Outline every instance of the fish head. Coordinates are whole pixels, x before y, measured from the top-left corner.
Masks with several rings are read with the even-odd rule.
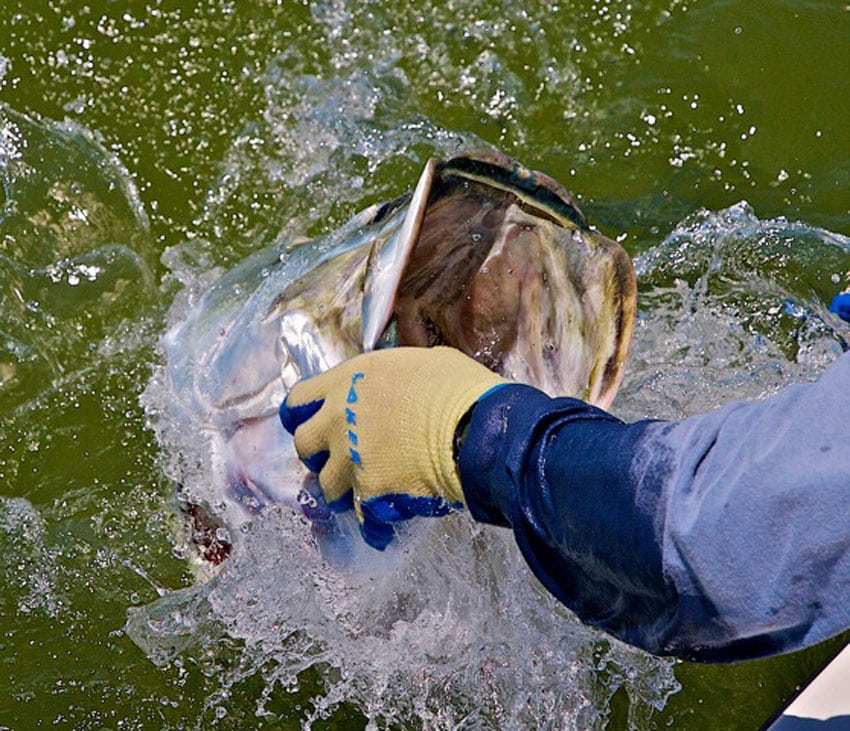
[[[636,279],[630,257],[619,244],[589,226],[570,193],[552,178],[526,168],[498,152],[472,152],[426,168],[408,209],[409,234],[381,241],[383,248],[397,247],[392,278],[376,264],[383,252],[373,253],[366,276],[364,307],[364,333],[371,319],[388,322],[391,338],[382,333],[387,344],[429,347],[440,345],[455,347],[507,378],[533,385],[553,395],[572,395],[604,408],[610,407],[622,378],[634,330],[636,310]],[[379,290],[383,284],[384,310],[377,314],[368,310],[370,288]]]
[[[278,243],[255,253],[211,284],[164,338],[174,415],[172,433],[190,451],[202,440],[214,474],[185,488],[192,535],[210,538],[201,548],[210,561],[225,557],[230,548],[215,542],[215,513],[201,507],[223,505],[225,525],[236,526],[274,502],[298,507],[315,524],[320,496],[314,477],[307,474],[278,418],[278,408],[292,384],[367,349],[395,346],[453,346],[508,378],[535,386],[550,394],[576,396],[604,408],[609,407],[621,380],[634,328],[636,285],[632,263],[621,246],[590,227],[569,193],[554,180],[495,152],[476,152],[427,163],[412,194],[364,210],[339,229],[307,243]]]

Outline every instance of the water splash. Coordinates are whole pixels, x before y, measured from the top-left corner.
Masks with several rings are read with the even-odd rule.
[[[827,309],[833,295],[850,282],[850,238],[785,218],[760,220],[749,205],[744,202],[718,212],[700,211],[682,221],[665,240],[636,259],[640,287],[639,316],[631,362],[616,406],[624,418],[680,418],[733,400],[761,398],[794,381],[815,379],[850,343],[850,327]]]
[[[29,615],[35,612],[42,612],[51,617],[56,617],[62,604],[56,585],[57,569],[55,551],[47,543],[45,522],[31,503],[23,498],[10,498],[0,497],[0,580],[4,589],[0,602],[4,609],[4,613]]]
[[[98,137],[77,123],[37,121],[0,104],[0,244],[0,277],[4,283],[0,297],[0,396],[7,406],[24,402],[87,360],[86,354],[111,335],[127,319],[152,302],[156,291],[150,258],[146,256],[149,222],[131,177],[118,160],[107,151]]]
[[[604,722],[615,690],[627,685],[636,705],[663,706],[667,696],[678,688],[670,664],[609,641],[577,622],[533,580],[507,531],[478,526],[465,516],[416,524],[398,541],[396,559],[381,571],[340,572],[322,563],[308,529],[291,511],[275,507],[264,512],[248,529],[238,552],[215,579],[130,612],[126,631],[157,663],[166,663],[182,653],[197,659],[224,634],[243,646],[235,667],[221,675],[221,689],[207,700],[210,709],[226,702],[230,689],[250,676],[262,676],[266,688],[255,704],[258,716],[270,714],[267,705],[276,692],[297,690],[307,670],[318,674],[321,684],[302,720],[306,727],[333,712],[341,702],[355,705],[370,720],[370,727],[419,724],[424,728],[592,728]]]
[[[233,689],[249,679],[261,677],[265,689],[257,700],[256,713],[266,715],[280,691],[303,691],[305,675],[320,685],[302,719],[307,728],[343,703],[354,706],[375,725],[425,723],[425,728],[524,728],[591,727],[604,721],[617,688],[627,687],[634,707],[660,707],[677,686],[670,661],[654,659],[609,641],[580,624],[535,582],[507,531],[475,525],[467,516],[412,522],[386,553],[379,553],[357,541],[354,558],[343,567],[326,563],[302,514],[280,504],[267,508],[249,524],[228,523],[234,553],[216,574],[204,566],[197,586],[173,593],[129,613],[126,631],[157,665],[220,657],[223,645],[240,647],[225,671],[215,670],[222,687],[207,699],[209,708],[225,708]],[[202,417],[179,410],[175,382],[159,369],[144,394],[146,410],[164,448],[162,468],[195,497],[222,477],[204,436]],[[183,297],[176,302],[177,317],[186,313]],[[226,516],[224,505],[211,504],[213,511]],[[184,553],[181,537],[176,539],[177,548]]]

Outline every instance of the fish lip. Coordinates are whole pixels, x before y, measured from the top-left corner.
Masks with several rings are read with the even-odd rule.
[[[493,187],[513,192],[519,199],[532,204],[536,211],[563,225],[572,225],[589,232],[590,227],[583,213],[576,203],[572,194],[558,181],[546,174],[527,167],[497,150],[480,149],[461,153],[437,165],[438,175],[455,175],[480,182],[484,182]]]

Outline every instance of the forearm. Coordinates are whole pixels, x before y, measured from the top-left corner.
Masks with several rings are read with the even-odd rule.
[[[635,446],[651,422],[627,426],[608,414],[574,399],[551,399],[528,386],[505,387],[476,408],[458,461],[469,510],[477,520],[511,527],[528,564],[547,589],[586,622],[601,627],[634,644],[657,651],[653,628],[675,604],[675,593],[664,577],[660,534],[657,523],[660,480],[635,480],[631,466]]]
[[[645,422],[628,425],[572,399],[550,399],[528,387],[509,387],[485,400],[476,410],[458,462],[468,505],[476,519],[512,527],[532,570],[551,591],[585,621],[653,652],[707,660],[734,660],[792,650],[839,632],[850,622],[844,592],[848,592],[847,513],[850,479],[849,439],[833,438],[835,449],[827,462],[816,434],[835,434],[850,387],[850,364],[845,357],[819,384],[788,389],[776,398],[753,404],[739,404],[677,423]]]

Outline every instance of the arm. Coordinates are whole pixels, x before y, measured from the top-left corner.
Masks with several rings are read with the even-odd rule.
[[[735,404],[675,423],[647,422],[628,424],[574,399],[551,399],[528,386],[508,386],[483,399],[475,408],[458,460],[466,503],[476,520],[511,526],[526,560],[544,585],[583,620],[651,652],[709,661],[738,660],[794,650],[839,633],[850,625],[850,434],[845,417],[850,391],[850,355],[845,355],[815,384],[792,386],[767,401]]]

